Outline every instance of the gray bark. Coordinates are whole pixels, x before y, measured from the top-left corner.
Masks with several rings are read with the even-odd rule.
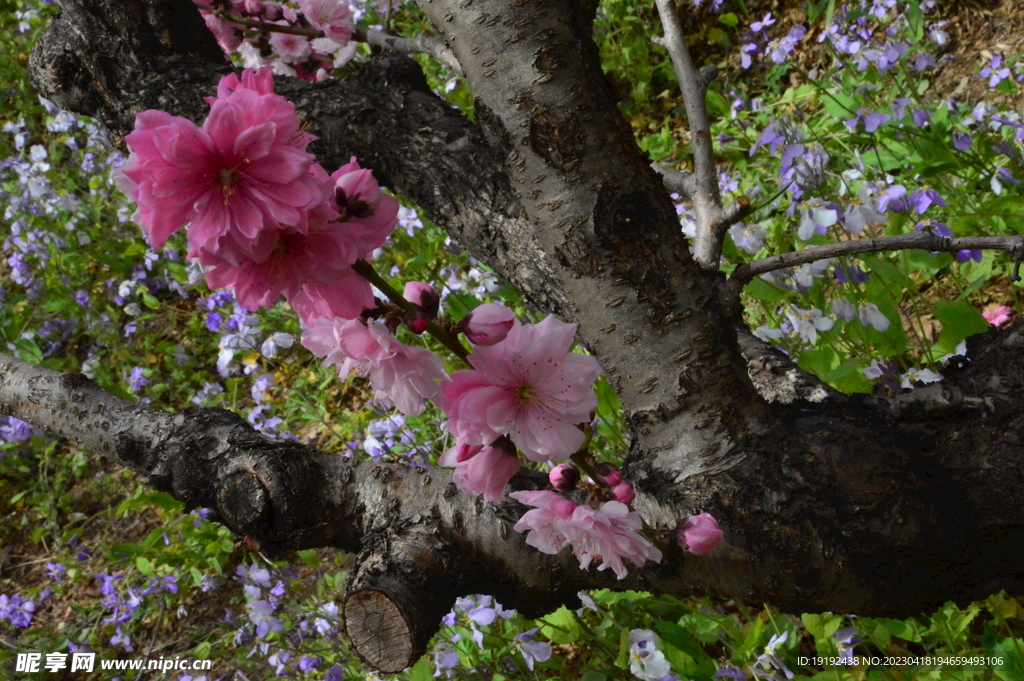
[[[447,473],[354,462],[254,434],[237,418],[211,411],[171,417],[115,404],[78,378],[27,378],[30,369],[7,358],[0,369],[0,403],[17,416],[75,438],[143,474],[188,504],[212,506],[227,526],[275,550],[334,545],[360,555],[346,613],[349,630],[362,656],[383,670],[400,669],[421,654],[439,616],[460,593],[487,592],[531,615],[556,607],[583,587],[614,586],[677,594],[706,593],[776,604],[791,611],[820,610],[905,616],[950,599],[968,601],[1002,588],[1024,594],[1024,485],[1021,452],[1024,337],[1019,326],[971,339],[971,362],[949,370],[943,383],[889,400],[836,395],[742,332],[737,339],[738,306],[720,274],[703,272],[692,260],[660,178],[637,147],[605,84],[590,33],[595,3],[581,0],[421,0],[420,5],[457,55],[476,98],[477,124],[469,122],[429,91],[416,64],[399,55],[380,56],[340,83],[277,82],[320,138],[312,150],[331,168],[356,155],[385,183],[415,202],[463,246],[520,289],[534,306],[579,324],[578,335],[612,378],[635,437],[624,471],[639,491],[635,506],[664,541],[665,559],[617,583],[605,572],[582,572],[569,552],[549,558],[528,549],[510,526],[524,509],[509,500],[500,509],[453,493]],[[37,89],[59,105],[98,117],[117,135],[130,131],[135,112],[154,107],[198,120],[226,65],[187,0],[63,0],[63,12],[34,51],[30,64]],[[667,540],[678,519],[702,510],[716,515],[726,533],[726,545],[701,559],[685,554]],[[60,405],[76,399],[89,406],[74,423],[62,422]],[[534,488],[544,481],[524,473],[513,486]]]

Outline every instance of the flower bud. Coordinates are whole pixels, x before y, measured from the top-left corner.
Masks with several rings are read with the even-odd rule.
[[[505,339],[515,322],[515,316],[513,312],[499,303],[485,303],[475,308],[463,319],[461,326],[466,336],[474,345],[485,346],[491,346]]]
[[[361,169],[353,156],[351,162],[340,169],[333,176],[336,184],[335,191],[335,197],[343,220],[348,216],[354,215],[359,218],[364,218],[372,216],[380,204],[381,198],[380,188],[371,171],[367,169]]]
[[[438,312],[440,303],[440,299],[436,291],[431,285],[417,281],[410,281],[405,284],[403,296],[406,300],[416,306],[428,320],[435,318]]]
[[[612,492],[616,501],[625,504],[630,504],[635,498],[635,493],[632,486],[629,483],[623,482],[613,487]]]
[[[608,463],[598,463],[595,468],[595,472],[597,476],[597,482],[608,487],[614,487],[622,483],[622,477],[617,467]]]
[[[578,468],[571,464],[566,463],[555,466],[549,473],[549,480],[552,486],[559,491],[564,492],[571,491],[575,489],[580,479],[580,472]]]
[[[407,327],[415,334],[420,335],[427,329],[429,322],[425,317],[419,316],[412,316],[406,320]]]
[[[702,513],[680,521],[677,526],[675,535],[677,542],[694,555],[704,555],[718,546],[723,541],[724,535],[713,515],[706,513]]]

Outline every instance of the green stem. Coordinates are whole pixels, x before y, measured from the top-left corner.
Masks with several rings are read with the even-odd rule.
[[[357,260],[351,268],[388,297],[390,301],[403,310],[409,313],[417,313],[417,308],[403,297],[400,292],[374,270],[371,264],[363,260]],[[461,343],[436,322],[437,321],[428,321],[427,332],[466,363],[469,364],[468,359],[469,353]]]

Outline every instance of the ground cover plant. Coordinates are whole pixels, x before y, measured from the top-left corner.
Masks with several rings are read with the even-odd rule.
[[[171,124],[164,118],[138,125],[134,109],[119,129],[136,159],[93,119],[61,109],[29,86],[26,55],[57,13],[53,4],[6,3],[1,67],[9,101],[2,135],[5,278],[1,324],[9,354],[56,371],[83,373],[114,395],[175,413],[194,407],[228,407],[261,433],[319,448],[342,460],[413,467],[418,482],[455,467],[452,491],[480,516],[516,488],[501,538],[562,571],[552,587],[566,604],[546,609],[504,585],[489,593],[458,591],[459,584],[427,585],[441,609],[401,678],[1021,678],[1021,606],[1013,596],[1015,551],[1012,516],[962,521],[980,537],[974,546],[945,512],[936,514],[954,535],[922,531],[907,541],[951,545],[933,556],[985,576],[892,605],[899,581],[875,601],[853,592],[828,601],[800,595],[823,588],[807,573],[750,580],[751,593],[782,605],[855,604],[835,613],[758,607],[708,574],[747,557],[770,565],[776,555],[755,552],[756,536],[807,563],[799,531],[752,518],[754,512],[780,515],[792,491],[771,480],[772,496],[690,492],[667,520],[651,510],[657,486],[631,443],[652,438],[637,402],[662,389],[617,373],[596,379],[596,363],[581,348],[567,354],[573,330],[545,314],[561,305],[543,286],[525,279],[526,296],[461,247],[479,245],[466,231],[449,234],[426,217],[423,197],[376,195],[376,178],[340,160],[331,220],[363,226],[360,261],[373,263],[374,274],[348,262],[380,302],[376,316],[340,309],[350,298],[235,271],[260,245],[222,247],[221,225],[195,212],[172,224],[158,215],[180,209],[139,191],[161,173],[147,171],[147,131]],[[978,412],[980,433],[1012,431],[1015,388],[979,398],[955,378],[985,361],[981,344],[1010,343],[1014,331],[967,339],[1011,324],[1018,313],[1018,235],[1022,142],[1017,55],[988,52],[978,66],[949,49],[952,8],[933,3],[824,3],[782,11],[713,2],[680,8],[697,62],[720,64],[706,94],[713,158],[687,144],[701,135],[679,91],[656,10],[609,0],[595,14],[594,33],[608,81],[641,149],[660,165],[675,196],[676,218],[701,266],[730,275],[724,291],[738,293],[763,375],[781,366],[789,381],[760,379],[776,403],[812,405],[860,393],[897,412],[939,409],[942,420]],[[13,416],[4,416],[1,501],[7,514],[0,556],[1,673],[20,679],[17,654],[93,652],[103,661],[209,659],[210,669],[72,671],[53,664],[69,678],[358,678],[375,676],[342,630],[354,585],[367,578],[367,557],[226,529],[224,509],[189,503],[149,469],[140,477]],[[356,78],[386,23],[399,35],[417,35],[431,24],[415,6],[362,7],[323,17],[302,3],[281,15],[297,32],[273,31],[274,5],[203,5],[206,22],[248,75],[206,91],[228,103],[254,92],[280,108],[290,78]],[[560,404],[507,427],[473,419],[484,364],[508,348],[543,346],[553,336],[558,369],[543,376],[584,375]],[[364,330],[392,353],[440,352],[453,381],[438,388],[429,375],[406,390],[344,334]],[[415,48],[430,87],[467,116],[482,117],[456,55],[427,39]],[[921,526],[934,508],[925,496],[891,503],[886,526]],[[856,616],[859,610],[912,610],[938,592],[959,599],[910,618]],[[959,98],[934,86],[940,69],[955,66],[970,78],[972,95]],[[866,565],[859,549],[832,540],[836,551],[868,574],[895,575],[893,565]],[[564,171],[556,122],[533,133],[552,145],[546,161]],[[699,408],[689,429],[701,434],[729,414]],[[307,153],[297,124],[282,153]],[[584,521],[610,530],[599,540],[579,529]],[[388,212],[397,227],[385,235],[375,219]],[[588,336],[596,357],[622,360]],[[844,458],[852,474],[869,477],[873,470]],[[853,528],[852,545],[880,531]],[[544,381],[515,384],[519,398]],[[985,465],[1014,470],[1010,455]],[[571,242],[563,259],[587,259]],[[498,265],[515,259],[481,248]],[[920,555],[903,572],[929,569]],[[696,395],[700,381],[692,376],[681,384]],[[377,157],[382,177],[399,172]],[[626,224],[640,214],[618,204]],[[631,306],[611,297],[602,310]],[[415,354],[415,366],[442,369]],[[198,135],[180,118],[178,133]],[[540,472],[514,477],[521,464]],[[228,134],[210,122],[211,139]]]

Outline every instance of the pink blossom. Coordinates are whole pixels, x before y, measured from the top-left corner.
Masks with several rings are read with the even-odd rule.
[[[308,324],[318,317],[354,319],[365,309],[375,307],[371,284],[350,268],[356,257],[355,247],[345,232],[344,226],[330,223],[310,228],[309,234],[291,233],[278,233],[275,248],[263,262],[246,258],[236,265],[211,252],[195,248],[190,254],[208,269],[205,279],[211,288],[227,288],[233,291],[240,305],[250,310],[272,306],[283,294],[303,321]]]
[[[635,492],[632,486],[629,483],[623,482],[612,488],[612,493],[614,496],[616,501],[626,504],[630,504],[635,498]]]
[[[535,325],[515,324],[504,340],[490,347],[478,347],[468,360],[474,369],[454,372],[451,382],[442,385],[442,408],[448,417],[448,429],[468,444],[489,444],[507,433],[527,458],[540,462],[567,458],[583,444],[584,436],[578,425],[587,421],[598,400],[591,386],[601,370],[594,358],[569,353],[575,326],[550,317]]]
[[[410,281],[405,284],[403,292],[403,298],[417,307],[429,318],[435,317],[439,309],[440,299],[434,287],[423,282],[415,281]]]
[[[525,533],[525,542],[546,554],[556,554],[569,543],[563,531],[563,526],[572,516],[577,504],[553,492],[545,491],[521,491],[508,495],[526,505],[537,507],[523,515],[514,527],[517,532]]]
[[[661,561],[662,553],[636,531],[643,527],[639,515],[618,501],[608,501],[598,509],[583,505],[578,506],[554,493],[543,491],[539,492],[516,492],[509,495],[524,504],[537,507],[523,515],[514,528],[518,532],[527,532],[526,542],[545,553],[554,554],[570,543],[582,569],[587,569],[594,558],[602,561],[599,570],[611,568],[620,580],[628,574],[621,558],[627,558],[640,567],[648,560]]]
[[[221,49],[227,54],[231,54],[240,46],[243,41],[243,32],[239,24],[221,19],[211,13],[200,11],[201,14],[207,26],[214,35]]]
[[[698,556],[706,554],[715,548],[723,541],[724,535],[715,518],[710,513],[701,513],[680,521],[676,530],[676,541],[691,553]]]
[[[354,30],[351,10],[346,0],[298,0],[299,8],[311,25],[324,32],[327,37],[343,45],[350,40]]]
[[[291,103],[280,96],[245,86],[245,80],[263,82],[260,78],[244,75],[241,84],[234,75],[223,78],[218,97],[209,99],[212,109],[201,130],[190,121],[154,109],[137,114],[135,131],[124,138],[132,152],[121,179],[122,189],[139,204],[135,217],[154,247],[161,248],[171,233],[191,222],[188,236],[191,243],[236,264],[246,257],[264,260],[277,244],[275,230],[307,231],[309,211],[324,201],[323,183],[310,172],[314,157],[304,149],[312,137],[299,131],[300,122]]]
[[[580,479],[580,472],[578,468],[572,464],[565,463],[555,466],[549,473],[549,483],[556,489],[563,492],[571,491],[575,489]]]
[[[987,310],[982,312],[983,316],[988,322],[994,326],[999,327],[1005,324],[1011,320],[1013,315],[1013,309],[1007,306],[1000,306],[993,310]]]
[[[339,377],[345,380],[352,371],[368,375],[378,401],[387,408],[394,407],[406,415],[421,413],[425,408],[425,400],[434,398],[438,392],[438,385],[434,379],[447,380],[441,357],[425,349],[407,346],[395,339],[385,325],[377,323],[366,324],[359,320],[315,320],[303,334],[302,344],[319,356],[326,356],[325,366],[337,366]]]
[[[349,162],[329,176],[336,186],[330,207],[339,212],[339,219],[349,224],[350,236],[357,244],[360,259],[372,261],[374,251],[384,243],[396,226],[399,207],[397,200],[381,191],[371,171],[360,167],[354,156]]]
[[[462,492],[470,494],[482,494],[487,501],[499,506],[504,499],[504,491],[508,482],[520,467],[520,462],[511,443],[506,439],[504,447],[500,442],[494,446],[471,446],[457,441],[456,446],[448,450],[438,461],[440,466],[455,467],[453,478],[457,486]]]
[[[597,478],[597,482],[608,487],[615,487],[622,483],[622,475],[618,468],[612,464],[603,462],[596,464],[595,471]]]
[[[304,36],[271,31],[269,42],[280,58],[284,63],[291,64],[304,61],[311,55],[311,46],[308,38]],[[288,26],[289,22],[283,21],[277,23]]]
[[[498,303],[485,303],[473,309],[461,322],[461,326],[470,342],[479,346],[490,346],[504,340],[515,323],[516,319],[514,313],[506,307]]]

